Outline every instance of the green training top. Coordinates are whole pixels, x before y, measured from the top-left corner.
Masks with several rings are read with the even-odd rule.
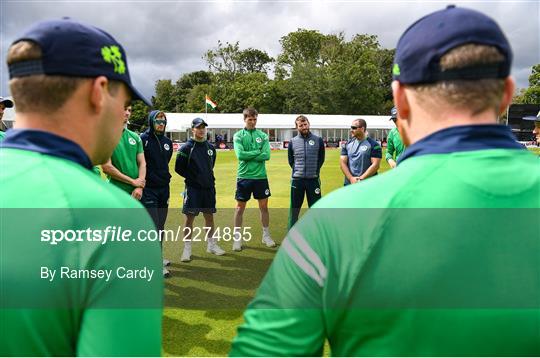
[[[134,179],[138,178],[139,174],[139,170],[137,160],[137,155],[144,152],[142,142],[138,134],[128,129],[124,129],[123,133],[117,146],[115,149],[111,158],[112,165],[125,175]],[[131,185],[115,179],[109,176],[109,182],[130,194],[132,193],[135,188]]]
[[[1,279],[0,326],[0,356],[159,356],[161,352],[161,328],[163,284],[160,248],[159,242],[73,242],[63,241],[51,246],[43,230],[60,230],[66,233],[66,241],[70,230],[103,229],[111,225],[136,232],[155,228],[151,219],[141,204],[124,194],[121,190],[102,181],[91,170],[90,160],[74,142],[39,131],[16,131],[32,139],[43,137],[27,149],[0,148],[0,179],[1,237],[2,244],[0,264]],[[66,267],[70,270],[82,271],[112,270],[112,278],[74,278],[59,272]],[[154,273],[151,280],[114,278],[127,272],[122,269],[152,269]],[[58,270],[54,281],[42,276],[44,268]],[[72,159],[66,159],[58,156],[72,156],[75,151],[86,167]],[[7,146],[13,133],[8,135],[3,143]],[[16,142],[26,146],[28,140]],[[63,145],[65,150],[55,153]]]
[[[385,158],[387,162],[389,159],[393,159],[397,162],[402,152],[404,151],[405,147],[403,143],[399,132],[397,128],[393,128],[388,134],[387,143],[387,149]]]
[[[2,139],[4,139],[6,134],[4,133],[6,132],[0,131],[0,142],[4,140]]]
[[[327,339],[333,356],[540,356],[539,321],[540,278],[538,224],[540,201],[540,162],[531,152],[520,149],[508,128],[494,146],[481,140],[497,135],[498,126],[490,126],[484,131],[463,126],[455,131],[482,132],[469,142],[466,133],[456,141],[458,147],[448,145],[456,135],[441,139],[441,134],[435,135],[422,146],[412,145],[407,152],[416,154],[401,162],[398,168],[358,184],[337,190],[319,200],[289,232],[248,309],[232,346],[231,356],[320,356]]]
[[[267,177],[265,165],[265,161],[269,160],[271,151],[267,134],[262,131],[257,129],[251,130],[244,129],[234,134],[234,149],[239,162],[237,173],[237,177],[243,179],[266,179]]]

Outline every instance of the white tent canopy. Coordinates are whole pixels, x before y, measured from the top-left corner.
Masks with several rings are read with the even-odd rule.
[[[197,117],[203,118],[208,124],[209,128],[222,129],[240,129],[244,127],[243,116],[239,113],[226,114],[202,113],[166,113],[167,121],[167,132],[184,132],[191,127],[191,121]],[[394,122],[389,120],[390,116],[356,115],[312,115],[308,114],[304,115],[309,119],[311,128],[316,129],[348,129],[354,119],[363,118],[367,123],[367,129],[385,129],[389,130],[395,127]],[[299,115],[295,114],[259,114],[257,124],[257,128],[263,129],[267,128],[274,129],[290,129],[295,128],[295,118]]]

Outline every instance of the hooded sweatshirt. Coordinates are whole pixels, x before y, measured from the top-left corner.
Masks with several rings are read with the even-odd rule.
[[[156,110],[152,110],[148,116],[148,129],[140,135],[143,143],[145,159],[146,161],[146,188],[156,188],[168,186],[171,178],[169,171],[169,162],[171,158],[173,149],[172,141],[163,134],[157,134],[154,129],[154,122],[157,116],[162,111]]]

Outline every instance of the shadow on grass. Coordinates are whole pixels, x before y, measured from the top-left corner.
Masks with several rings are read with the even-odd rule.
[[[190,309],[199,310],[216,310],[233,309],[244,310],[253,297],[250,295],[229,295],[222,293],[216,293],[195,287],[183,287],[170,284],[166,284],[166,288],[175,294],[165,294],[165,307],[170,308]]]
[[[235,320],[239,318],[243,315],[243,310],[237,310],[232,309],[228,310],[218,310],[206,311],[205,313],[205,317],[216,320],[230,321]]]
[[[172,308],[204,310],[244,310],[254,294],[272,261],[271,257],[266,258],[254,257],[248,254],[253,249],[247,248],[244,253],[228,253],[224,256],[219,257],[211,256],[193,256],[193,260],[189,263],[171,264],[170,269],[173,276],[164,282],[166,289],[169,293],[165,295],[165,306]],[[258,249],[263,250],[276,251],[269,249]]]
[[[222,356],[227,354],[230,349],[231,342],[220,339],[207,339],[206,336],[211,332],[212,327],[206,324],[189,324],[179,320],[164,316],[163,321],[163,347],[166,347],[166,353],[175,356],[187,356],[192,349],[197,347],[203,349],[212,354]]]

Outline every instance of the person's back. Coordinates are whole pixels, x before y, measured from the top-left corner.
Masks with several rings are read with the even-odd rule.
[[[477,11],[451,7],[425,16],[409,27],[399,40],[394,61],[392,89],[399,119],[397,125],[407,148],[403,153],[396,169],[358,185],[335,191],[318,202],[288,234],[257,294],[245,314],[245,322],[233,344],[232,355],[319,355],[327,338],[334,356],[540,356],[540,342],[538,334],[540,286],[538,215],[540,207],[540,169],[537,158],[518,144],[509,127],[497,124],[497,118],[510,103],[515,87],[510,74],[512,53],[508,42],[499,26],[491,19]]]
[[[352,186],[330,194],[319,201],[291,231],[284,251],[279,252],[268,275],[244,317],[249,327],[264,328],[267,320],[275,315],[289,319],[293,327],[283,328],[282,347],[276,350],[271,339],[266,347],[264,339],[251,337],[249,330],[241,331],[233,346],[232,355],[259,355],[264,352],[273,355],[319,355],[326,334],[334,356],[463,356],[540,355],[538,329],[540,288],[538,258],[539,246],[537,230],[530,222],[537,217],[540,194],[540,170],[535,156],[524,149],[487,149],[441,154],[427,154],[405,160],[396,171],[389,172],[360,186]],[[302,324],[294,325],[296,315],[303,315]],[[271,281],[281,280],[279,294]],[[305,293],[301,299],[293,294],[297,289]],[[300,340],[296,335],[306,334],[310,339]],[[312,257],[310,250],[325,256]]]
[[[3,167],[11,169],[0,171],[0,193],[3,221],[2,230],[3,250],[1,263],[3,294],[0,355],[44,356],[107,355],[158,355],[161,336],[159,331],[150,330],[140,324],[142,319],[151,327],[160,326],[162,282],[158,279],[142,283],[132,283],[116,278],[90,280],[61,278],[61,268],[86,270],[146,267],[160,277],[160,252],[157,243],[138,243],[60,242],[56,245],[40,241],[40,229],[60,230],[64,232],[68,230],[105,229],[108,223],[133,230],[152,229],[153,225],[142,206],[118,189],[104,182],[90,170],[73,161],[24,149],[1,148],[0,159]],[[42,268],[57,269],[56,277],[52,282],[40,276]],[[132,323],[128,345],[123,332]],[[134,296],[147,295],[148,299],[137,302],[132,300]],[[7,136],[6,146],[17,131],[15,130]]]
[[[0,145],[0,173],[1,245],[0,356],[7,356],[155,356],[161,354],[162,277],[158,243],[148,239],[149,231],[155,228],[143,207],[120,190],[102,181],[92,171],[92,167],[107,162],[122,133],[122,110],[132,97],[148,103],[132,85],[123,48],[114,38],[102,30],[67,18],[38,22],[9,47],[7,58],[10,75],[10,89],[17,106],[14,126]]]

